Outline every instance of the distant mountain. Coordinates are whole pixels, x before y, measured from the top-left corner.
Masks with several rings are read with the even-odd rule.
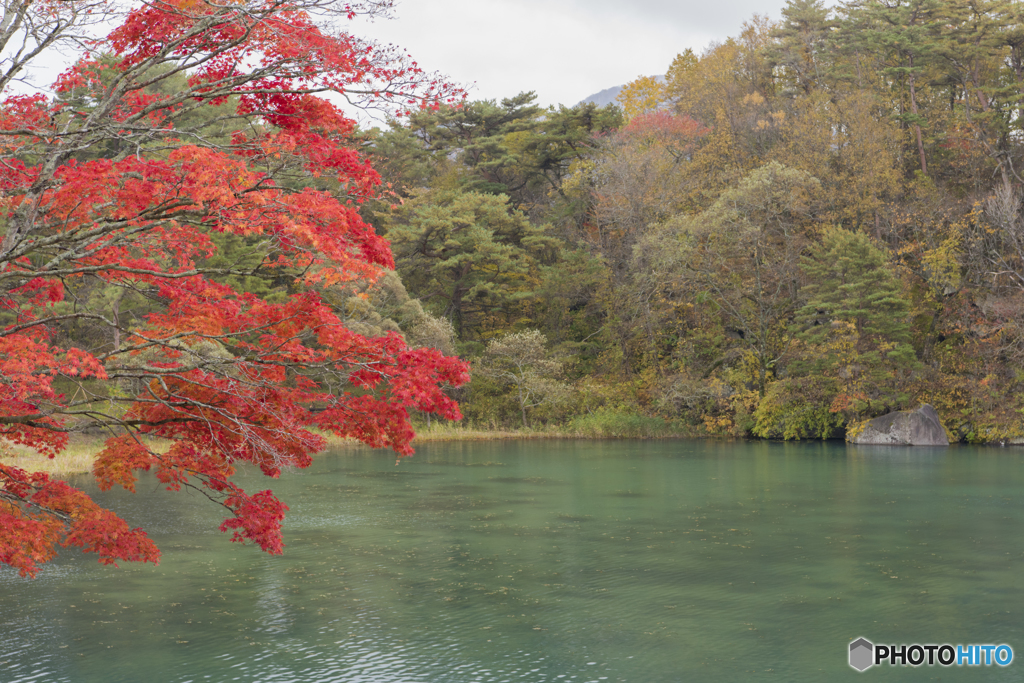
[[[602,107],[615,102],[615,99],[625,86],[619,85],[601,91],[591,95],[583,99],[579,104],[589,103],[593,103],[598,106]]]
[[[625,86],[619,85],[601,91],[595,94],[589,96],[583,99],[579,104],[588,103],[593,103],[600,107],[615,103],[617,97]],[[655,76],[661,83],[665,83],[665,76]]]

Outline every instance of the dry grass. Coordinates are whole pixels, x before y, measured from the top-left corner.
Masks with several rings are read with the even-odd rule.
[[[475,429],[464,427],[457,423],[446,422],[442,423],[435,422],[429,427],[419,425],[416,429],[416,436],[412,444],[445,441],[485,441],[546,438],[580,438],[579,434],[555,431],[526,429],[516,430],[490,429]],[[325,438],[332,447],[357,449],[368,446],[353,438],[341,438],[328,432],[313,430]]]
[[[90,472],[96,454],[102,447],[102,440],[91,437],[78,436],[73,438],[64,452],[52,459],[42,455],[27,447],[8,443],[0,443],[0,461],[31,472],[43,472],[57,477]]]
[[[428,428],[422,428],[418,429],[413,443],[456,441],[501,440],[551,439],[574,438],[573,435],[560,432],[549,431],[519,430],[484,430],[467,428],[449,423],[434,423]]]
[[[466,428],[457,424],[436,422],[428,428],[422,425],[417,426],[413,444],[436,442],[499,440],[552,439],[579,438],[571,433],[537,430],[493,430]],[[364,444],[355,439],[337,437],[329,433],[318,431],[327,441],[332,448],[365,448]]]
[[[71,436],[68,447],[53,459],[39,454],[32,449],[0,440],[0,461],[31,472],[42,472],[55,477],[63,477],[76,474],[83,474],[91,472],[93,463],[97,454],[103,447],[106,438],[76,434]],[[166,450],[171,442],[156,439],[148,441],[149,446],[159,452]]]

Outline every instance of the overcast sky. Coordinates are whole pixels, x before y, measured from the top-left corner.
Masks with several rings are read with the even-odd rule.
[[[742,24],[757,12],[779,20],[785,0],[502,0],[400,0],[396,8],[397,19],[355,24],[353,34],[401,46],[428,71],[440,71],[462,85],[471,86],[470,99],[500,99],[528,90],[536,90],[540,104],[573,104],[601,90],[630,81],[640,75],[663,74],[676,54],[688,47],[698,52],[710,43],[738,35]]]
[[[698,52],[710,44],[739,34],[742,23],[757,13],[779,20],[784,0],[397,0],[393,19],[357,20],[346,25],[353,35],[403,47],[425,70],[442,72],[454,82],[468,88],[470,99],[499,99],[530,90],[537,92],[539,105],[564,104],[570,106],[599,91],[628,82],[641,75],[663,75],[675,56],[688,47]],[[50,54],[36,63],[29,74],[36,86],[47,86],[73,56]],[[15,91],[31,90],[25,85],[16,85]]]

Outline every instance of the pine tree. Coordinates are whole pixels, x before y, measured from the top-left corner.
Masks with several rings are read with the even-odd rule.
[[[901,112],[900,119],[914,131],[921,172],[927,176],[928,171],[922,127],[926,120],[918,107],[920,84],[926,68],[934,59],[939,46],[936,37],[943,20],[940,0],[862,0],[846,6],[847,17],[840,33],[842,43],[857,53],[875,55],[889,61],[879,71],[892,85],[901,86],[905,83],[909,97],[910,112]]]
[[[809,349],[811,361],[802,368],[812,373],[838,377],[844,381],[844,392],[834,404],[834,408],[855,412],[879,412],[899,406],[906,398],[901,392],[902,382],[919,364],[911,344],[911,330],[908,321],[910,306],[903,294],[901,281],[892,273],[885,251],[874,245],[868,236],[838,228],[825,230],[821,243],[814,245],[801,265],[808,282],[800,291],[808,303],[796,315],[802,327],[797,336]]]
[[[769,56],[774,65],[783,67],[784,78],[805,94],[809,94],[818,86],[828,69],[829,49],[828,42],[835,23],[830,17],[830,11],[821,0],[789,0],[782,11],[783,20],[773,33],[778,42]]]
[[[523,213],[508,206],[507,196],[465,192],[436,192],[407,204],[387,232],[395,257],[396,267],[409,291],[437,313],[451,319],[462,339],[479,336],[483,316],[509,305],[536,286],[537,268],[544,257],[550,257],[557,251],[558,241],[545,235],[543,229],[532,225]]]
[[[517,178],[514,168],[519,161],[506,144],[508,135],[536,128],[543,110],[534,103],[536,95],[530,91],[498,102],[491,100],[476,101],[456,107],[442,107],[435,111],[425,110],[413,114],[409,120],[409,128],[434,154],[436,160],[442,163],[453,158],[469,171],[462,180],[461,189],[491,194],[512,194],[520,189],[521,179]]]

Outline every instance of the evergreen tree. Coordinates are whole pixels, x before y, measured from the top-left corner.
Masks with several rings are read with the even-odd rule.
[[[443,107],[435,111],[425,110],[410,115],[409,128],[433,154],[436,161],[441,163],[454,158],[468,170],[460,189],[491,194],[511,194],[521,189],[524,182],[513,170],[519,161],[506,144],[508,135],[533,129],[537,124],[543,110],[534,103],[536,95],[530,91],[498,102],[491,100],[476,101],[457,107]]]
[[[996,161],[1005,187],[1009,187],[1012,180],[1021,180],[1014,169],[1018,164],[1014,157],[1019,155],[1011,141],[1012,130],[1020,125],[1019,108],[1024,71],[1019,50],[1024,41],[1020,41],[1019,3],[1008,0],[977,0],[973,2],[943,2],[943,17],[935,53],[944,72],[944,80],[953,93],[952,100],[962,102],[962,114],[973,137],[985,150],[988,157]]]
[[[409,202],[394,218],[387,235],[395,255],[396,267],[409,291],[438,313],[451,320],[462,339],[481,337],[484,316],[509,306],[536,286],[538,266],[557,252],[559,242],[545,235],[543,228],[533,226],[522,212],[511,208],[505,196],[470,192],[446,191],[423,196],[420,201]]]
[[[783,68],[783,78],[790,88],[809,95],[820,83],[829,69],[830,53],[830,39],[834,26],[830,11],[821,0],[789,0],[782,11],[783,20],[776,28],[773,34],[778,43],[770,50],[769,57],[773,64]]]
[[[943,20],[940,0],[862,0],[845,5],[846,18],[840,34],[842,42],[853,51],[889,59],[879,72],[900,90],[905,83],[909,99],[909,112],[901,111],[899,118],[914,131],[921,173],[928,175],[928,168],[922,126],[926,120],[919,109],[919,89],[929,63],[934,61],[939,46],[936,37]]]
[[[536,125],[530,129],[506,136],[505,146],[515,155],[517,163],[513,170],[522,181],[518,184],[524,189],[511,197],[520,208],[547,211],[546,220],[561,223],[568,221],[578,226],[587,207],[578,205],[563,189],[562,185],[574,166],[586,163],[600,146],[602,140],[619,128],[623,122],[622,110],[615,106],[598,107],[592,103],[584,103],[571,107],[550,108]]]
[[[879,413],[901,406],[908,399],[903,390],[910,373],[920,367],[911,343],[911,328],[908,321],[910,306],[903,292],[903,285],[893,272],[885,251],[874,244],[868,236],[839,228],[825,229],[821,243],[813,245],[801,265],[808,282],[800,291],[808,303],[796,315],[801,326],[797,336],[808,348],[810,359],[803,364],[796,364],[793,369],[840,378],[844,381],[844,392],[834,404],[835,408],[854,413]]]

